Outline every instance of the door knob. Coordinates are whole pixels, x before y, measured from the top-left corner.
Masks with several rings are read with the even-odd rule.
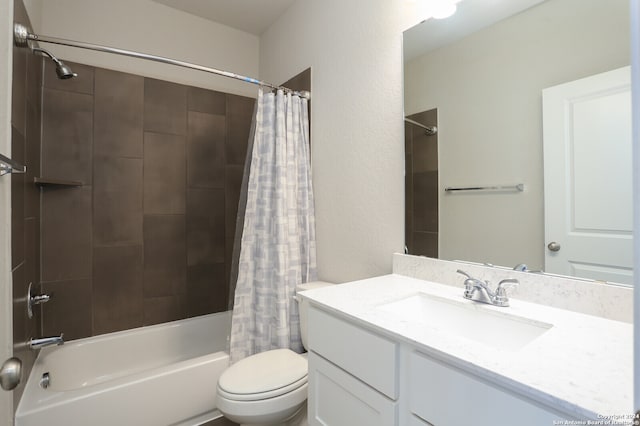
[[[5,390],[10,391],[17,387],[21,380],[22,372],[22,363],[20,359],[14,357],[6,360],[2,365],[0,369],[0,387]]]
[[[560,250],[561,246],[556,242],[550,242],[547,247],[550,251],[554,252],[558,252]]]

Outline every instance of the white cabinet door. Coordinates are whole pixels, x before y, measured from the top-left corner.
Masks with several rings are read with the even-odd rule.
[[[440,363],[422,354],[415,352],[410,355],[409,400],[409,411],[433,426],[488,426],[503,425],[536,426],[552,425],[556,422],[575,419],[559,414],[525,399],[488,384],[477,378]]]
[[[308,327],[309,339],[309,350],[313,351],[390,398],[397,399],[396,367],[397,363],[397,344],[376,334],[338,318],[324,311],[311,307],[309,311],[309,323]]]
[[[308,421],[310,426],[392,426],[397,424],[397,403],[387,398],[357,379],[313,352],[309,352],[309,380]]]
[[[543,90],[544,145],[545,241],[545,271],[560,274],[628,284],[632,284],[633,257],[632,246],[632,180],[630,68],[627,67],[596,75]]]

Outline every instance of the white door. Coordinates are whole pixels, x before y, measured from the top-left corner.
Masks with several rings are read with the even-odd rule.
[[[640,43],[638,35],[640,35],[640,0],[631,0],[630,4],[631,14],[631,60],[632,66],[633,142],[634,185],[634,213],[636,238],[634,242],[635,253],[634,257],[636,269],[640,268],[640,232],[639,228],[640,220],[640,172],[640,118]],[[634,372],[634,409],[637,417],[640,413],[640,374],[636,374],[640,369],[640,291],[634,291]],[[634,288],[640,288],[640,276],[634,275]]]
[[[628,284],[632,284],[633,259],[632,220],[632,146],[630,66],[542,90],[543,92],[544,152],[545,250],[545,271],[560,274]]]

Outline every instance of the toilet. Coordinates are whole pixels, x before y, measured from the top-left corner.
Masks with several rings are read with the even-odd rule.
[[[308,367],[306,354],[298,354],[288,349],[276,349],[250,356],[236,363],[223,372],[218,381],[216,403],[221,413],[229,419],[244,426],[307,426],[306,402],[307,398],[307,379]],[[303,346],[307,348],[307,322],[308,302],[297,298],[299,305],[301,335]],[[328,286],[330,283],[316,281],[295,286],[297,292]]]

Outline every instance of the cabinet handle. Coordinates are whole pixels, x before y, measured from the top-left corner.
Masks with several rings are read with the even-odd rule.
[[[426,424],[426,426],[435,426],[434,424],[428,421],[421,416],[417,414],[413,413],[412,414],[413,416],[418,419],[422,422]]]

